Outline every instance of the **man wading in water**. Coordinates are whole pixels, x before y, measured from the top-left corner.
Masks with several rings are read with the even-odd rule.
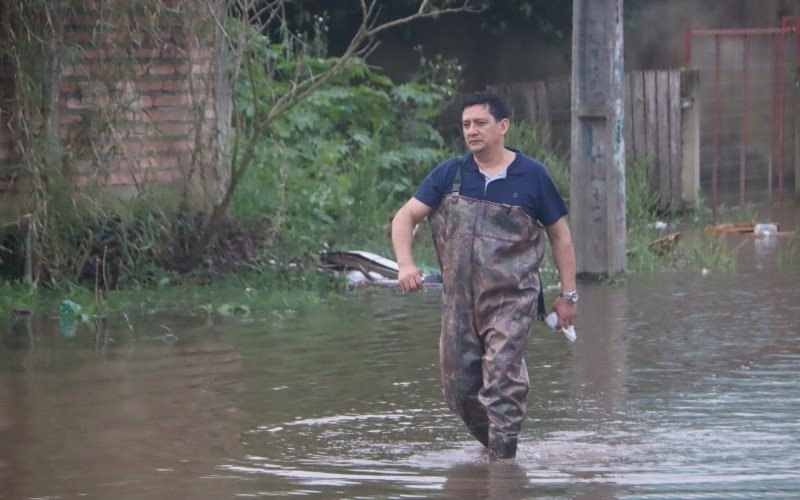
[[[399,268],[398,280],[404,292],[423,289],[422,273],[414,264],[412,253],[412,229],[428,215],[443,276],[440,360],[444,396],[449,408],[463,420],[471,434],[488,448],[491,459],[515,458],[518,437],[524,417],[529,381],[524,352],[541,288],[539,269],[545,250],[543,232],[547,233],[561,281],[561,293],[553,305],[559,328],[572,325],[576,315],[575,256],[570,232],[564,217],[569,212],[544,165],[503,144],[510,125],[507,108],[495,94],[481,92],[468,97],[462,105],[462,130],[470,154],[443,162],[430,173],[410,200],[397,212],[392,225],[392,238]]]

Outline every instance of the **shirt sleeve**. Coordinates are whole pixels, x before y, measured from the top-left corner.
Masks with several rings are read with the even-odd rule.
[[[457,158],[443,162],[431,171],[422,182],[415,193],[414,198],[428,206],[435,209],[439,204],[446,193],[455,176],[455,166],[457,163]]]
[[[537,203],[536,211],[540,223],[545,226],[551,225],[569,213],[568,208],[563,198],[559,192],[546,168],[542,166],[538,181],[539,192],[536,197]]]

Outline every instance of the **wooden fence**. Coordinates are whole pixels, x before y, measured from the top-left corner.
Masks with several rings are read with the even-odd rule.
[[[625,76],[624,131],[627,160],[647,161],[647,170],[651,191],[661,195],[661,209],[682,208],[696,201],[699,184],[697,121],[697,105],[693,96],[696,85],[696,74],[690,71],[672,70],[628,72]],[[571,128],[571,92],[570,77],[559,77],[541,81],[490,86],[489,90],[496,92],[508,102],[515,119],[543,125],[550,131],[551,148],[563,154],[569,153]]]

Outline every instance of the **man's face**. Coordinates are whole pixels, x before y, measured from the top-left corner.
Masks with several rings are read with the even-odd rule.
[[[473,153],[481,153],[495,149],[504,147],[504,135],[508,130],[509,124],[509,120],[505,118],[499,121],[495,120],[489,111],[488,105],[483,104],[466,107],[462,113],[462,129],[465,141],[469,149]]]

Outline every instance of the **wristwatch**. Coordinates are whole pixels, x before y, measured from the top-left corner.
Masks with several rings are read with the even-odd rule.
[[[579,299],[579,294],[577,291],[567,292],[561,291],[559,295],[562,299],[563,298],[573,304],[577,303]]]

